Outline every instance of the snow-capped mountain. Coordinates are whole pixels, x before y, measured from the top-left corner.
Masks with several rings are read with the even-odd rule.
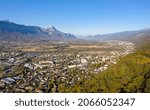
[[[72,34],[68,33],[64,33],[58,30],[53,26],[49,27],[46,29],[46,31],[47,33],[52,36],[55,37],[69,38],[77,38]]]
[[[7,20],[8,21],[0,21],[0,38],[6,39],[8,38],[10,39],[14,37],[20,38],[22,37],[26,38],[29,37],[27,38],[32,37],[38,39],[38,38],[42,39],[53,40],[58,39],[56,40],[60,39],[64,39],[77,38],[73,35],[68,33],[64,33],[58,30],[53,26],[49,27],[45,29],[46,28],[42,28],[37,26],[30,26],[22,25],[11,22]]]

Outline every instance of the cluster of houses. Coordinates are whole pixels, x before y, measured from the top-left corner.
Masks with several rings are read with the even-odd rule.
[[[64,53],[60,52],[54,53],[56,52],[50,53],[23,53],[19,51],[13,52],[1,52],[0,55],[0,67],[3,68],[0,74],[0,92],[58,92],[60,87],[59,86],[61,83],[61,87],[65,85],[70,85],[79,81],[83,78],[88,79],[86,78],[91,78],[89,74],[93,73],[94,74],[99,74],[104,71],[108,69],[112,64],[116,64],[119,57],[127,54],[132,52],[133,50],[132,46],[127,44],[122,43],[119,45],[127,45],[124,50],[119,51],[117,50],[106,52],[106,54],[92,54],[76,52],[70,51],[72,52],[66,52]],[[16,76],[17,71],[13,71],[11,70],[15,67],[22,67],[21,71],[23,73]],[[1,73],[4,76],[10,74],[14,74],[14,76],[12,75],[8,77],[1,77]],[[94,65],[98,65],[99,66],[94,66]]]

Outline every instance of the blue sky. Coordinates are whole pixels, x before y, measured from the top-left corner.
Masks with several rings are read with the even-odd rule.
[[[150,0],[0,0],[0,20],[4,20],[8,19],[16,23],[30,25],[37,25],[43,27],[49,27],[47,26],[51,25],[55,26],[58,29],[64,32],[69,32],[75,34],[83,35],[94,34],[100,34],[116,32],[130,30],[136,30],[144,28],[150,28]]]

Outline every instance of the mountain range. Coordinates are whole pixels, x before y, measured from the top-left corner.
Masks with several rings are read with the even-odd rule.
[[[140,44],[145,42],[150,41],[150,28],[134,31],[127,31],[115,33],[110,34],[98,35],[91,35],[84,37],[82,37],[82,39],[77,38],[75,35],[69,33],[65,33],[58,30],[53,26],[46,28],[42,28],[38,26],[32,26],[22,25],[11,22],[7,20],[3,21],[0,21],[0,41],[36,41],[46,40],[45,41],[61,40],[59,41],[64,40],[79,41],[83,40],[88,41],[102,41],[115,40],[128,41],[132,42],[136,44]]]
[[[11,39],[12,39],[12,40],[16,38],[18,39],[21,38],[19,39],[28,38],[45,40],[49,40],[66,39],[76,39],[76,36],[72,34],[68,33],[64,33],[58,30],[53,26],[47,28],[43,28],[36,26],[30,26],[22,25],[11,22],[7,20],[8,21],[0,21],[0,39],[4,40]]]
[[[132,42],[136,44],[139,44],[147,40],[150,40],[150,28],[146,28],[148,29],[144,29],[135,31],[127,31],[115,33],[110,34],[98,35],[92,35],[84,37],[83,38],[83,39],[91,41],[102,41],[115,40],[128,41]]]

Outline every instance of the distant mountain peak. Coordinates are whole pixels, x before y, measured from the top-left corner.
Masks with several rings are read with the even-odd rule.
[[[57,29],[53,26],[50,27],[55,30]]]
[[[50,26],[46,29],[49,34],[52,34],[58,31],[54,26]]]
[[[1,36],[4,37],[5,35],[6,40],[9,35],[9,37],[13,36],[17,36],[22,37],[20,36],[29,37],[34,37],[38,38],[39,37],[43,39],[45,38],[45,39],[49,38],[49,39],[53,38],[54,39],[61,39],[61,38],[65,39],[72,38],[76,38],[75,36],[71,34],[67,34],[62,32],[58,30],[53,26],[51,26],[47,28],[43,28],[36,26],[30,26],[18,24],[11,22],[8,20],[0,20],[0,38]]]
[[[49,26],[48,29],[53,30],[58,30],[53,26]]]

